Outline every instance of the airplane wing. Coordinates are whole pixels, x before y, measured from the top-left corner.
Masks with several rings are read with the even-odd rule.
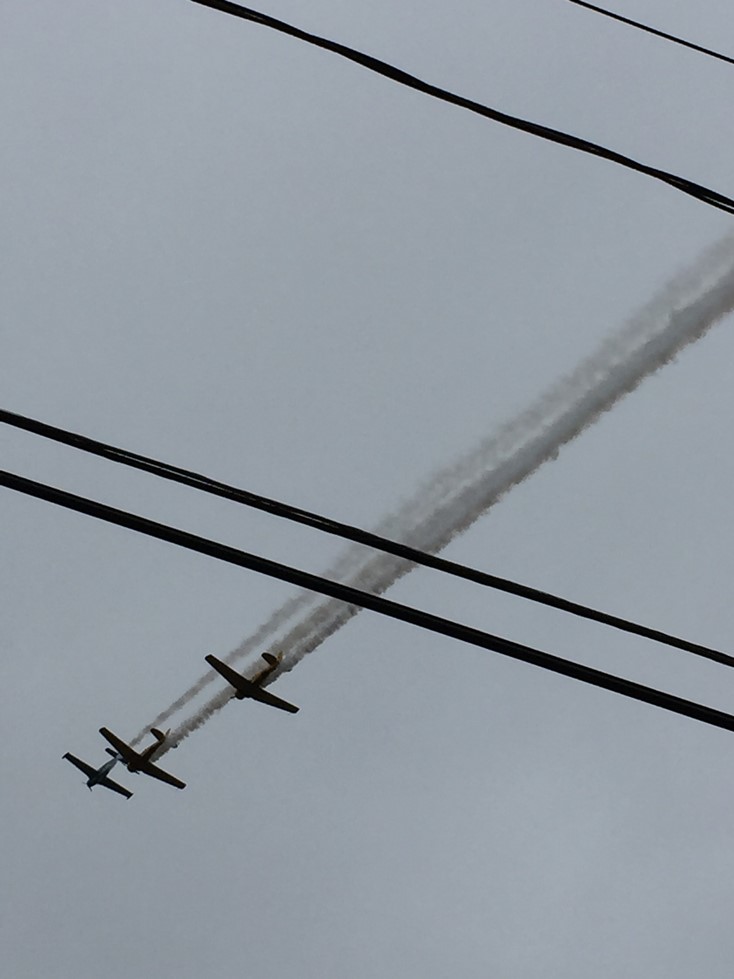
[[[97,770],[88,764],[69,753],[67,753],[62,757],[67,760],[89,777],[95,775]]]
[[[160,768],[151,762],[147,762],[141,767],[140,771],[145,774],[162,781],[177,788],[182,789],[186,787],[186,783]]]
[[[135,762],[139,760],[139,753],[132,748],[112,732],[103,726],[98,731],[117,751],[126,763]]]
[[[233,686],[241,697],[248,697],[277,708],[293,713],[297,712],[299,708],[276,696],[246,678],[226,664],[212,655],[206,655],[205,660]]]
[[[245,679],[245,695],[266,704],[286,711],[291,713],[295,713],[299,711],[299,707],[288,702],[253,683]]]
[[[237,690],[244,690],[249,682],[239,673],[213,655],[209,654],[205,656],[205,660]]]
[[[106,777],[97,784],[99,784],[124,796],[128,799],[134,794],[108,777]]]

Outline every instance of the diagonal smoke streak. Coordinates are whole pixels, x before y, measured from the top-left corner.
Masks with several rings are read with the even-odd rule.
[[[527,409],[453,465],[441,470],[392,516],[383,521],[378,531],[435,554],[466,529],[509,490],[557,455],[561,447],[582,432],[651,374],[672,360],[683,347],[703,336],[714,323],[734,307],[734,237],[728,237],[707,250],[691,268],[674,280],[617,334],[602,343],[599,349]],[[310,610],[272,648],[286,652],[280,669],[267,682],[288,671],[360,611],[359,607],[328,599]],[[416,565],[384,553],[365,557],[364,548],[353,544],[328,574],[371,593],[381,594]],[[230,663],[260,648],[315,598],[303,592],[284,604],[250,637],[227,657]],[[234,695],[230,687],[213,697],[173,732],[168,749],[200,727]],[[151,724],[156,726],[188,703],[212,679],[212,670]]]
[[[279,626],[292,617],[311,602],[314,598],[309,592],[301,592],[288,600],[278,609],[249,637],[225,657],[226,662],[232,662],[250,654],[272,636]],[[219,674],[213,670],[209,670],[165,710],[158,714],[151,723],[142,729],[130,742],[133,747],[144,739],[152,727],[160,727],[172,716],[179,711],[207,687]]]
[[[232,663],[247,656],[260,647],[306,607],[315,603],[319,598],[309,592],[300,592],[285,602],[249,637],[223,658],[228,663]],[[202,692],[214,680],[220,676],[215,670],[209,670],[132,739],[131,745],[135,746],[143,740],[149,732],[151,727],[161,727],[165,722]],[[326,572],[327,577],[337,580],[344,581],[364,563],[365,546],[353,544],[344,551]],[[397,514],[387,518],[377,527],[376,532],[385,535],[392,529],[392,523],[409,510],[407,503]]]

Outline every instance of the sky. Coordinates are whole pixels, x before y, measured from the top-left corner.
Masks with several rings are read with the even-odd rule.
[[[526,407],[731,229],[731,218],[650,179],[481,120],[286,38],[181,0],[5,4],[0,20],[0,104],[7,134],[0,160],[3,406],[364,527],[379,524],[429,478]],[[353,619],[272,688],[302,708],[294,717],[248,702],[230,704],[165,757],[165,766],[188,783],[185,792],[115,769],[133,799],[94,789],[61,756],[68,750],[96,765],[105,760],[100,725],[130,738],[203,673],[205,653],[225,656],[295,592],[288,586],[2,490],[0,730],[3,734],[0,935],[7,972],[18,977],[238,976],[465,977],[728,977],[732,952],[729,734],[365,612]],[[734,616],[728,594],[734,563],[727,531],[732,486],[729,316],[521,485],[447,549],[446,556],[728,651]],[[556,0],[361,5],[284,0],[262,9],[508,112],[578,134],[732,195],[725,143],[730,133],[731,68]],[[313,532],[3,429],[2,467],[318,573],[332,565],[342,548]],[[388,596],[730,711],[727,669],[420,569]],[[725,47],[733,16],[725,3],[618,2],[614,9],[711,47]]]

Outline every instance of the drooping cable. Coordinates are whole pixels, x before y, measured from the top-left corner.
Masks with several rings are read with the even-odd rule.
[[[63,507],[214,558],[422,628],[550,671],[699,721],[734,733],[734,715],[560,657],[409,606],[392,601],[360,590],[148,519],[5,471],[0,471],[0,485],[16,491]]]
[[[345,45],[308,32],[270,16],[226,0],[192,0],[196,3],[272,29],[332,52],[403,85],[443,101],[459,106],[484,117],[535,136],[596,156],[664,182],[682,192],[727,213],[734,213],[734,199],[680,176],[649,165],[585,139],[549,127],[512,116],[424,81],[392,65]]]
[[[720,651],[517,582],[454,562],[342,522],[223,483],[204,475],[89,438],[0,408],[0,423],[5,424],[126,466],[134,468],[264,512],[308,526],[329,534],[388,553],[417,565],[423,566],[615,628],[732,667],[734,663],[734,656]]]

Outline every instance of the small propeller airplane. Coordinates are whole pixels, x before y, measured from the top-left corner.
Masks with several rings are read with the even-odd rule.
[[[88,777],[86,783],[90,790],[96,785],[101,785],[118,793],[128,799],[134,794],[107,776],[109,772],[120,760],[115,756],[97,769],[67,752],[63,757]]]
[[[141,752],[139,752],[105,727],[101,727],[98,732],[113,746],[105,750],[116,760],[124,762],[130,772],[135,773],[141,772],[180,789],[186,788],[186,783],[160,768],[152,761],[152,757],[163,745],[170,730],[164,733],[155,728],[150,729],[156,741]]]
[[[280,664],[282,657],[268,653],[264,653],[261,658],[268,664],[250,680],[211,654],[204,657],[206,662],[224,677],[236,690],[235,695],[237,699],[251,698],[271,706],[293,713],[297,712],[300,708],[261,688],[262,684],[275,670]]]

